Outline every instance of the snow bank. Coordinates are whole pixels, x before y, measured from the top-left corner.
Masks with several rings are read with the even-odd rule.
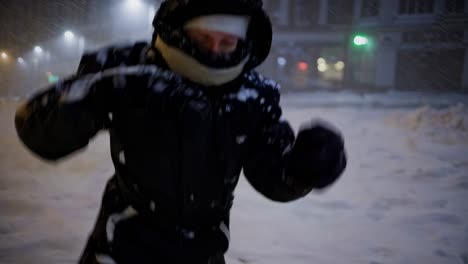
[[[412,129],[419,129],[429,127],[436,127],[450,129],[460,131],[468,131],[468,109],[462,104],[458,104],[444,109],[435,109],[428,106],[421,107],[412,112],[408,114],[400,114],[397,118],[398,122],[401,126],[406,127]]]
[[[430,136],[440,142],[444,143],[453,144],[457,143],[468,144],[468,108],[463,104],[457,104],[444,108],[438,109],[428,106],[421,107],[409,112],[398,112],[388,117],[386,121],[390,124],[398,127],[412,130]]]
[[[405,91],[394,91],[370,93],[361,93],[349,90],[344,90],[339,92],[323,91],[303,92],[283,93],[283,101],[286,101],[296,106],[322,106],[345,107],[369,107],[373,108],[377,107],[382,108],[417,107],[428,105],[435,107],[447,107],[457,103],[468,105],[468,94],[446,93],[442,94]]]

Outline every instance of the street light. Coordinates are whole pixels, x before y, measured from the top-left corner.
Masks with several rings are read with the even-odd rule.
[[[24,59],[20,57],[17,59],[17,61],[18,63],[23,64],[25,63]]]
[[[66,40],[73,40],[75,36],[73,32],[68,30],[64,32],[64,36]]]
[[[287,62],[287,60],[283,57],[278,57],[277,60],[277,64],[280,66],[285,66]]]
[[[319,64],[317,67],[318,71],[323,73],[324,72],[328,70],[328,68],[327,64]]]
[[[336,62],[334,66],[337,71],[342,71],[344,69],[345,65],[346,64],[342,61],[337,61],[339,62]]]
[[[43,50],[40,46],[35,46],[34,48],[34,52],[39,55],[40,54],[42,54]]]
[[[8,55],[4,52],[1,53],[1,58],[5,60],[9,59],[8,58]]]
[[[140,0],[126,0],[126,3],[127,7],[133,10],[140,8],[142,5],[142,1]]]

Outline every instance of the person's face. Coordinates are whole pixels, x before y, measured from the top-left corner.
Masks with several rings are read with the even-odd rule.
[[[236,49],[238,42],[238,37],[233,35],[221,32],[207,30],[201,29],[189,29],[187,31],[188,37],[194,41],[198,45],[202,48],[215,53],[221,53],[228,54],[232,52]]]

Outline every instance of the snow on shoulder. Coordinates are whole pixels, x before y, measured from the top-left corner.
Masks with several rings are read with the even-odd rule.
[[[258,98],[258,91],[255,89],[241,87],[237,94],[237,100],[242,101],[240,102],[245,102],[249,99],[254,99],[254,100]]]
[[[257,100],[259,97],[261,102],[263,104],[265,99],[261,96],[265,92],[272,91],[276,91],[280,89],[280,85],[276,82],[271,79],[265,78],[257,72],[252,71],[245,74],[245,82],[239,90],[235,93],[230,94],[227,96],[231,99],[235,99],[241,102],[246,102],[249,100]]]
[[[275,81],[272,79],[263,77],[261,74],[255,71],[251,71],[251,72],[246,73],[245,77],[250,84],[256,87],[261,87],[268,88],[276,90],[280,90],[281,88],[280,84]]]

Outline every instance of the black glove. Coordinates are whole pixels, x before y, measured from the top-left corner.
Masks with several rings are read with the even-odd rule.
[[[343,138],[340,132],[329,124],[321,120],[317,120],[309,123],[302,127],[299,132],[294,146],[289,155],[289,159],[286,172],[286,176],[294,178],[292,180],[301,185],[316,188],[323,188],[328,186],[337,180],[346,167],[347,162]]]

